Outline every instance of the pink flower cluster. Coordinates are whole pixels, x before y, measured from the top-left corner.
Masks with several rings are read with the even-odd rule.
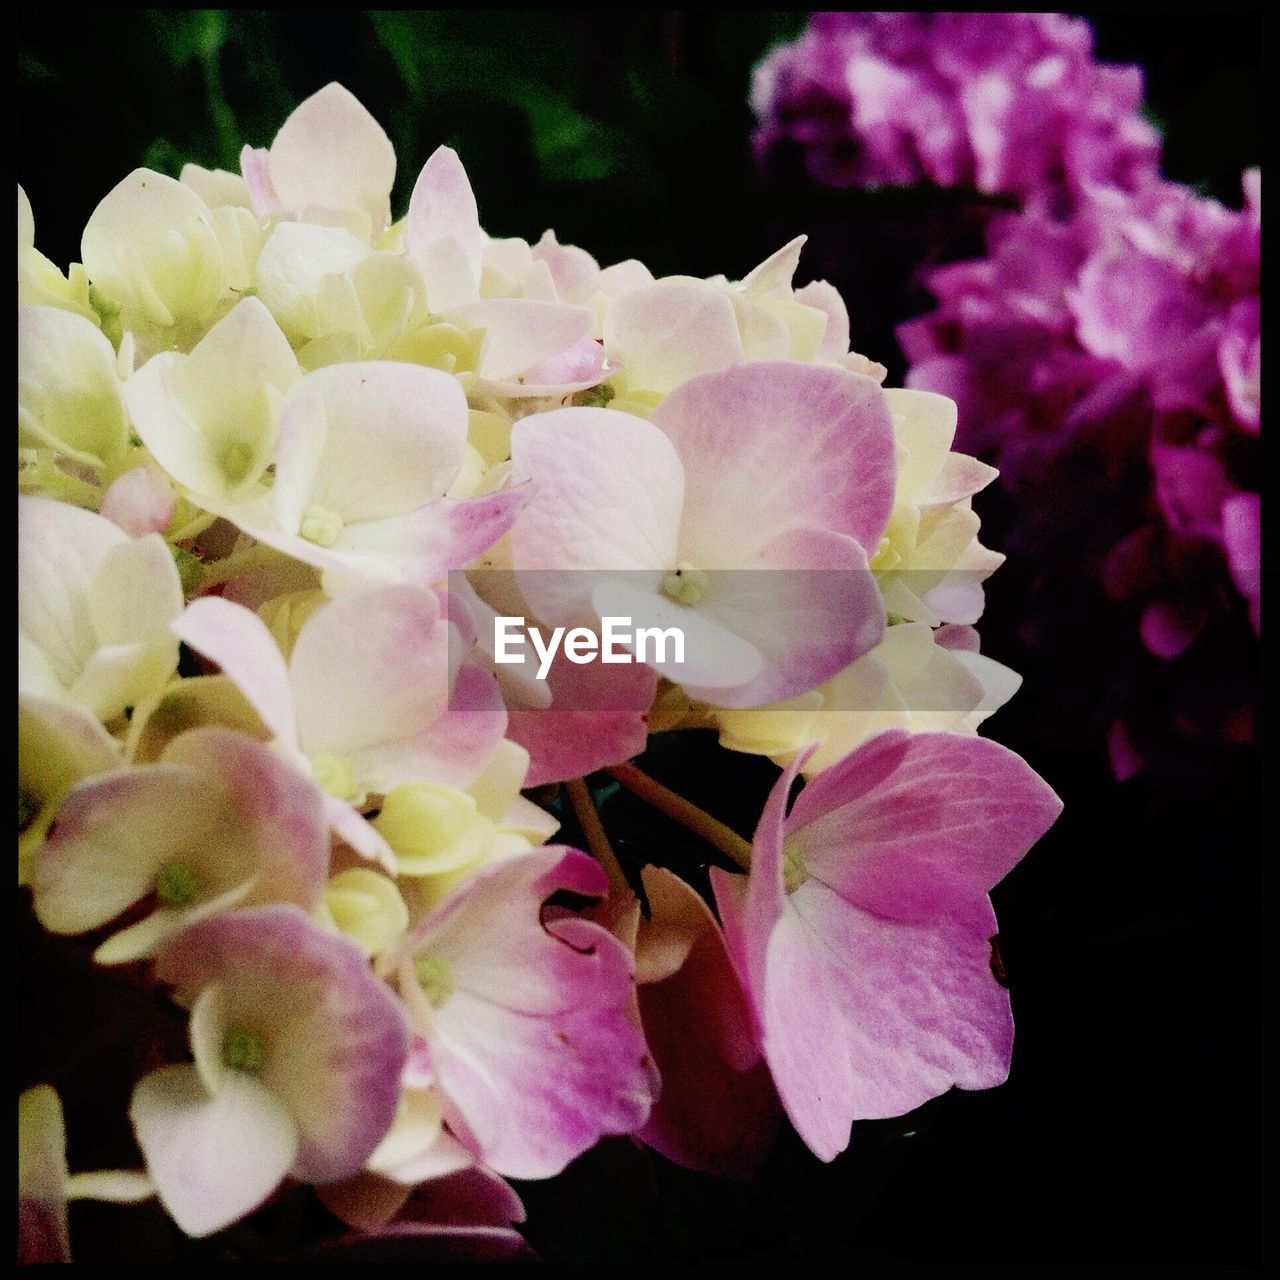
[[[977,652],[984,582],[1001,560],[981,545],[971,499],[996,473],[952,449],[956,407],[938,394],[880,386],[885,370],[849,349],[847,312],[829,284],[792,287],[802,240],[784,247],[742,279],[655,278],[637,261],[602,268],[583,249],[485,234],[462,162],[444,147],[421,170],[405,218],[390,221],[395,158],[380,127],[348,92],[333,84],[298,106],[268,149],[245,148],[242,174],[184,169],[181,182],[139,169],[102,200],[65,275],[35,249],[32,210],[19,192],[19,874],[45,930],[90,938],[98,965],[126,965],[187,1028],[188,1051],[137,1080],[128,1112],[145,1171],[68,1172],[58,1097],[41,1085],[20,1102],[24,1217],[63,1255],[67,1199],[158,1197],[182,1231],[204,1237],[305,1184],[354,1232],[512,1252],[524,1209],[506,1179],[551,1177],[604,1136],[629,1134],[691,1167],[741,1173],[762,1157],[782,1110],[821,1159],[844,1149],[854,1120],[900,1114],[951,1087],[986,1088],[1005,1078],[1013,1037],[1008,993],[998,979],[989,892],[1053,822],[1061,802],[1026,763],[976,730],[1016,690],[1019,677]],[[652,731],[696,728],[784,765],[749,843],[629,765]],[[558,654],[544,680],[497,660],[493,620],[517,614],[549,629],[592,625],[621,610],[678,621],[718,659],[585,666]],[[582,775],[602,768],[685,822],[725,854],[709,904],[650,852],[627,880]],[[560,822],[521,790],[550,784],[574,807],[593,855],[549,841]]]
[[[1158,137],[1140,117],[1141,72],[1094,63],[1088,23],[1056,14],[883,14],[817,14],[800,41],[773,51],[756,72],[757,147],[765,161],[798,144],[813,179],[841,187],[926,182],[1012,198],[1019,207],[986,223],[987,256],[933,268],[925,278],[938,308],[899,327],[909,386],[946,394],[959,405],[961,444],[999,467],[1019,506],[1014,539],[1030,557],[1101,578],[1106,596],[1133,610],[1141,643],[1157,659],[1187,663],[1158,679],[1176,686],[1168,710],[1138,712],[1118,680],[1108,740],[1116,773],[1130,776],[1168,739],[1242,741],[1253,734],[1248,693],[1232,688],[1210,693],[1199,669],[1240,665],[1219,643],[1237,610],[1260,629],[1260,176],[1244,175],[1244,209],[1236,211],[1160,178]],[[1060,619],[1029,626],[1037,648],[1051,649]],[[1083,480],[1089,492],[1067,497]]]
[[[798,154],[813,181],[836,187],[900,186],[924,182],[1011,197],[1035,207],[1060,208],[1074,204],[1097,185],[1131,189],[1157,171],[1159,136],[1139,113],[1142,83],[1138,67],[1101,65],[1094,60],[1092,31],[1086,21],[1050,13],[956,13],[834,12],[815,14],[800,39],[772,50],[757,69],[751,100],[759,122],[754,144],[761,163],[772,164]]]
[[[1238,212],[1170,183],[1153,183],[1134,196],[1101,193],[1068,221],[1030,214],[1001,217],[989,229],[989,258],[937,268],[927,280],[939,303],[937,310],[900,327],[899,337],[911,365],[908,384],[949,394],[961,407],[967,445],[996,462],[1013,485],[1029,485],[1050,456],[1079,446],[1108,456],[1114,471],[1135,458],[1147,460],[1153,494],[1147,507],[1126,513],[1128,526],[1106,566],[1108,589],[1119,598],[1143,598],[1140,633],[1151,653],[1170,660],[1185,652],[1219,606],[1204,583],[1178,569],[1207,545],[1219,549],[1256,631],[1260,626],[1260,521],[1258,437],[1260,428],[1260,177],[1254,170],[1244,178],[1245,207]]]

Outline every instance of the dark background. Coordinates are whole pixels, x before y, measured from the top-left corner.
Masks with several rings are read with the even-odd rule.
[[[550,1261],[849,1258],[901,1262],[1260,1263],[1260,774],[1252,749],[1215,750],[1117,785],[1103,749],[1106,708],[1024,647],[1016,625],[1031,592],[1056,589],[1014,556],[990,587],[983,650],[1023,670],[1027,684],[987,731],[1026,756],[1067,801],[1063,819],[995,893],[1018,1027],[1012,1078],[1000,1090],[946,1095],[902,1120],[858,1124],[848,1153],[823,1167],[787,1132],[755,1182],[737,1185],[687,1173],[622,1141],[604,1143],[552,1183],[523,1185],[532,1243]],[[18,175],[35,207],[38,247],[65,267],[93,205],[138,162],[175,173],[185,159],[234,169],[241,141],[265,146],[294,104],[332,78],[347,84],[388,130],[401,162],[394,206],[401,211],[420,164],[441,141],[461,151],[490,233],[536,238],[547,225],[606,262],[638,256],[656,272],[738,276],[801,229],[814,235],[797,283],[824,274],[841,288],[853,314],[855,346],[902,372],[892,328],[929,304],[912,275],[918,262],[978,251],[981,239],[967,203],[929,193],[836,193],[756,178],[749,151],[748,73],[767,46],[800,30],[804,14],[650,12],[613,14],[163,12],[19,10]],[[1260,161],[1262,19],[1218,9],[1196,14],[1094,15],[1101,57],[1145,66],[1151,112],[1165,132],[1165,173],[1238,206],[1240,169]],[[41,938],[26,916],[19,931],[32,984],[22,986],[20,1087],[49,1078],[67,1099],[72,1168],[94,1167],[121,1134],[97,1117],[104,1105],[123,1110],[142,1061],[127,1029],[153,1015],[149,999],[122,985],[97,1006],[85,994],[85,948]],[[749,834],[774,772],[765,762],[720,753],[699,735],[656,741],[646,766]],[[198,1253],[221,1260],[253,1256],[262,1236],[184,1245],[153,1211],[74,1206],[71,1238],[81,1260]],[[606,801],[606,823],[633,864],[653,856],[697,875],[707,850],[624,795]],[[1074,641],[1105,674],[1109,638],[1084,616]],[[103,1055],[84,1043],[92,1009],[114,1009]],[[996,495],[981,510],[996,548],[1011,516]],[[268,1236],[285,1242],[291,1233],[272,1218]]]

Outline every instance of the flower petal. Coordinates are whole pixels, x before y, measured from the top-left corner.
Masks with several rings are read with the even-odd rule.
[[[395,150],[380,125],[352,94],[334,81],[305,100],[291,113],[275,137],[267,157],[267,169],[274,193],[286,207],[300,209],[313,205],[328,210],[360,210],[368,216],[370,237],[380,235],[390,221],[390,195],[396,168]]]
[[[896,920],[922,920],[958,909],[982,897],[1005,876],[1054,821],[1063,806],[1051,789],[1019,756],[991,740],[960,735],[893,731],[879,735],[813,779],[798,798],[786,825],[787,839],[796,845],[811,875],[863,910]]]
[[[196,1238],[214,1233],[256,1209],[274,1191],[294,1161],[298,1143],[297,1127],[289,1113],[260,1081],[244,1072],[228,1072],[216,1094],[208,1094],[194,1066],[164,1066],[140,1080],[134,1091],[129,1114],[161,1202],[183,1231]]]
[[[223,986],[227,1023],[252,1029],[264,1038],[264,1063],[257,1078],[292,1119],[300,1140],[292,1171],[303,1180],[327,1181],[349,1176],[363,1166],[393,1122],[400,1095],[400,1077],[407,1058],[408,1034],[401,1009],[387,986],[374,977],[361,950],[347,940],[324,931],[294,906],[265,906],[233,912],[194,925],[165,946],[156,960],[156,978],[190,994],[215,983]],[[243,1074],[229,1070],[227,1081]]]
[[[653,412],[650,419],[673,443],[685,470],[684,516],[679,541],[681,555],[702,569],[751,567],[751,557],[777,534],[799,527],[820,528],[854,537],[870,555],[877,548],[893,504],[896,464],[892,419],[883,391],[871,378],[832,367],[777,361],[748,364],[695,378],[676,388]]]
[[[698,375],[743,362],[746,358],[733,305],[728,296],[701,282],[659,281],[624,293],[607,309],[604,321],[604,347],[609,359],[624,366],[630,388],[665,393]]]
[[[205,597],[192,602],[171,625],[174,632],[183,642],[220,667],[251,703],[273,735],[288,749],[297,750],[298,738],[288,668],[274,638],[264,622],[253,611],[217,597]]]

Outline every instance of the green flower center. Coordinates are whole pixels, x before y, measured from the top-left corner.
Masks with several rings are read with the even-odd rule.
[[[807,867],[802,856],[794,844],[788,842],[783,845],[783,868],[784,888],[790,894],[808,879]]]
[[[425,955],[417,959],[414,966],[417,980],[425,996],[434,1009],[441,1007],[454,991],[455,986],[451,970],[447,962],[439,956]]]
[[[693,565],[686,562],[680,562],[675,569],[664,577],[661,586],[662,592],[679,604],[690,606],[697,604],[704,594],[709,581],[707,574]]]
[[[192,901],[200,890],[200,880],[194,869],[187,862],[175,861],[161,868],[156,877],[155,884],[155,892],[160,901],[166,905],[176,907],[184,907]]]
[[[237,485],[247,478],[253,462],[253,448],[246,442],[233,442],[223,446],[219,453],[218,460],[220,467],[230,484]]]
[[[333,753],[321,753],[311,758],[313,774],[318,784],[329,794],[340,800],[353,801],[357,795],[357,786],[353,763],[347,758]]]
[[[225,1033],[222,1049],[223,1064],[232,1069],[253,1072],[259,1072],[265,1064],[266,1048],[264,1039],[260,1033],[241,1026],[233,1026]]]
[[[300,535],[303,539],[325,548],[333,546],[344,527],[344,522],[338,514],[323,506],[313,505],[304,514],[300,528]]]

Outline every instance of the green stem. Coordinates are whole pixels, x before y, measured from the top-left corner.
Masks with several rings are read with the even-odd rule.
[[[200,590],[204,592],[243,574],[265,566],[272,560],[272,550],[264,544],[257,544],[208,564],[200,583]]]
[[[564,786],[592,854],[605,870],[609,880],[610,896],[630,891],[630,886],[604,829],[590,792],[584,781],[580,778],[565,781]]]
[[[752,845],[728,826],[685,798],[672,791],[630,763],[624,763],[604,770],[621,784],[661,812],[700,836],[746,871],[751,868]]]

